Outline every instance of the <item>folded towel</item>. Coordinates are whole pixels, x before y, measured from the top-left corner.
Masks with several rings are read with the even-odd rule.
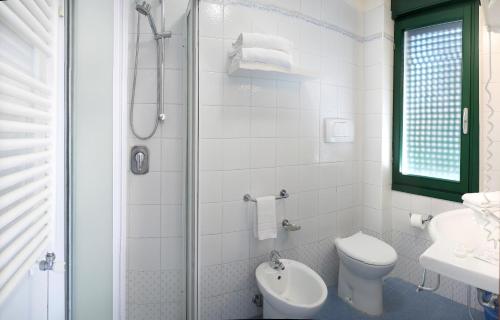
[[[228,55],[233,58],[232,63],[243,62],[261,63],[264,64],[278,66],[286,69],[290,69],[292,65],[292,58],[290,54],[285,53],[281,51],[268,49],[256,48],[244,48],[235,50]]]
[[[291,53],[293,46],[292,42],[282,37],[257,33],[241,33],[237,39],[233,44],[233,48],[236,50],[243,48],[261,48],[278,50],[287,53]]]
[[[490,206],[492,207],[479,207],[469,202],[465,201],[464,200],[463,204],[474,211],[479,213],[484,217],[488,217],[486,216],[491,215],[499,219],[500,219],[500,207]]]
[[[468,207],[475,211],[483,214],[483,216],[490,214],[494,216],[498,219],[500,219],[500,190],[495,192],[479,193],[470,193],[462,195],[463,204]]]
[[[500,191],[495,191],[497,192],[475,193],[468,193],[463,195],[462,198],[463,201],[471,204],[472,205],[478,207],[496,207],[500,206]]]
[[[277,238],[276,210],[276,200],[274,196],[266,196],[257,198],[257,203],[256,220],[254,224],[254,235],[258,240],[262,240],[274,238]]]

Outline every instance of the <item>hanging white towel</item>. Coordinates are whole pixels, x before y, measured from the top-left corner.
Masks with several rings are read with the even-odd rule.
[[[257,33],[241,33],[237,39],[233,44],[233,48],[236,50],[243,48],[258,48],[271,49],[281,51],[290,54],[293,49],[293,43],[287,39],[279,36],[269,35]]]
[[[263,197],[257,197],[257,204],[256,217],[254,225],[254,236],[259,240],[261,240],[277,238],[276,210],[276,200],[274,196],[267,196]]]
[[[232,59],[232,63],[244,62],[259,63],[281,67],[289,70],[292,66],[292,59],[291,55],[277,50],[258,48],[243,48],[234,51],[229,54]]]

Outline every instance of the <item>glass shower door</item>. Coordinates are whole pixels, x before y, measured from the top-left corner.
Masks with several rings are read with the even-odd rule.
[[[128,129],[128,157],[132,157],[131,151],[135,147],[145,148],[147,152],[148,171],[143,174],[135,174],[128,170],[127,178],[128,188],[126,245],[126,311],[128,320],[170,319],[175,320],[186,319],[186,203],[185,198],[186,166],[186,138],[187,126],[185,72],[186,68],[185,39],[185,19],[184,12],[175,13],[167,1],[163,13],[160,1],[151,1],[151,14],[160,26],[162,14],[166,17],[164,30],[172,31],[172,37],[164,39],[165,64],[164,71],[164,107],[166,120],[160,122],[158,129],[150,139],[142,140],[137,138]],[[134,123],[136,131],[142,136],[151,131],[155,121],[157,106],[157,72],[155,40],[151,32],[147,19],[136,11],[135,3],[131,0],[129,10],[129,81],[133,78],[137,31],[137,20],[140,16],[139,48],[134,109]]]

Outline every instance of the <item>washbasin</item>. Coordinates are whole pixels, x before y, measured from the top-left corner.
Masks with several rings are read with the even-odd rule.
[[[485,243],[487,237],[486,233],[476,221],[475,215],[472,210],[467,208],[465,209],[459,209],[445,212],[438,215],[432,219],[429,225],[429,233],[432,240],[434,242],[440,241],[454,249],[461,246],[466,250],[470,252]]]
[[[488,234],[478,223],[473,210],[467,208],[443,212],[432,219],[429,225],[428,230],[433,243],[420,257],[419,261],[423,268],[469,285],[478,288],[498,294],[499,290],[499,249],[494,247],[494,243],[488,240]]]
[[[269,262],[264,262],[258,266],[255,272],[258,286],[262,294],[264,302],[264,319],[310,319],[318,312],[326,300],[328,291],[326,285],[321,277],[313,270],[304,264],[290,259],[280,259],[283,268],[276,269],[271,266]]]

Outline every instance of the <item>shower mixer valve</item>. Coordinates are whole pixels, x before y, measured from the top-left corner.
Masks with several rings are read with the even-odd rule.
[[[131,172],[137,175],[141,175],[145,174],[149,172],[149,151],[147,147],[145,146],[134,146],[131,151]]]

